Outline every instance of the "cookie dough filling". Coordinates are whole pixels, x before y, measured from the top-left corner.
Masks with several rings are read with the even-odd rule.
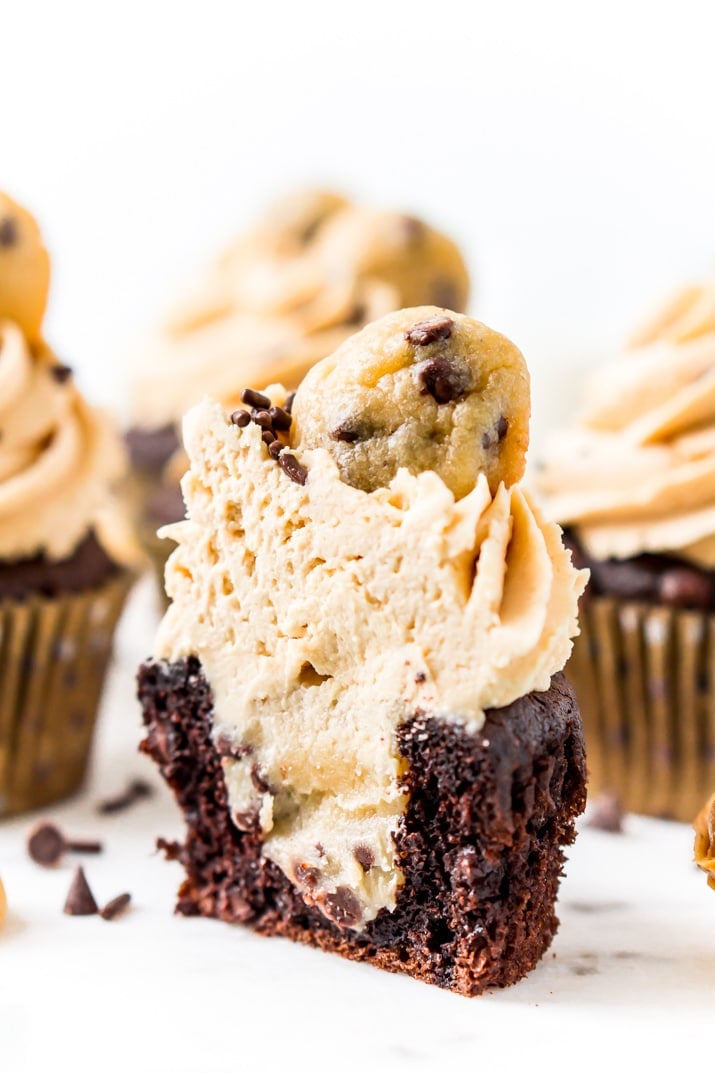
[[[397,730],[417,710],[479,730],[487,708],[502,707],[533,690],[544,690],[569,656],[584,575],[574,571],[557,527],[544,521],[514,480],[523,467],[527,414],[507,398],[506,383],[524,387],[523,364],[517,348],[474,321],[428,307],[390,315],[361,333],[297,390],[290,429],[281,415],[270,432],[262,413],[284,414],[285,391],[267,389],[268,408],[228,413],[206,400],[185,419],[184,438],[192,466],[182,482],[189,519],[166,529],[178,545],[167,566],[167,589],[174,600],[160,628],[156,655],[173,661],[198,655],[214,694],[214,739],[223,764],[233,822],[240,830],[260,833],[264,852],[327,917],[359,930],[384,907],[393,908],[401,880],[393,839],[406,805]],[[395,458],[382,485],[370,478],[368,490],[345,480],[335,444],[335,414],[374,424],[377,414],[401,413],[407,422],[414,407],[422,439],[412,430],[404,442],[394,421]],[[437,470],[456,422],[440,423],[440,407],[466,406],[470,440],[457,438],[449,457],[462,475],[459,499]],[[445,380],[459,385],[458,397],[439,402],[428,388]],[[485,446],[503,416],[512,432]],[[436,361],[450,362],[450,372],[429,380]],[[493,486],[482,468],[490,457]]]

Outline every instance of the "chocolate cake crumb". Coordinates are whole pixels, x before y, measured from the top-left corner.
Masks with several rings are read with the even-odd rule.
[[[293,454],[283,450],[278,457],[278,464],[293,482],[302,486],[305,485],[308,475],[308,471],[297,459]]]
[[[430,319],[416,323],[413,327],[406,332],[405,337],[410,344],[416,347],[423,347],[450,337],[454,326],[454,321],[446,316],[437,316]]]
[[[230,414],[230,419],[233,424],[241,428],[247,427],[251,422],[251,415],[246,409],[237,409]]]
[[[419,379],[423,385],[422,394],[430,394],[435,400],[440,405],[453,401],[461,397],[468,391],[470,383],[470,377],[467,369],[444,357],[437,356],[426,363],[419,372]]]
[[[83,869],[79,866],[75,871],[63,910],[65,914],[80,916],[93,915],[98,913],[98,907],[88,883]]]
[[[103,907],[99,911],[99,915],[105,920],[109,921],[113,920],[125,910],[129,905],[131,901],[131,896],[127,891],[112,899]]]
[[[269,410],[271,403],[269,397],[251,388],[245,388],[241,393],[241,400],[244,404],[248,405],[257,410]]]
[[[562,673],[554,676],[549,691],[531,693],[504,709],[487,711],[483,731],[475,736],[449,721],[417,714],[398,729],[397,747],[407,769],[403,779],[408,804],[395,836],[397,858],[404,878],[394,911],[383,910],[358,933],[327,918],[276,865],[263,856],[258,831],[239,831],[232,820],[220,758],[212,740],[213,700],[198,659],[192,658],[171,663],[148,661],[139,671],[139,692],[147,734],[141,749],[155,759],[184,812],[187,828],[183,842],[158,840],[168,857],[181,863],[187,873],[178,895],[177,912],[250,924],[258,933],[283,936],[468,995],[515,982],[534,966],[550,944],[557,927],[554,904],[564,861],[563,847],[574,840],[574,820],[585,805],[585,762],[582,730],[574,695]]]

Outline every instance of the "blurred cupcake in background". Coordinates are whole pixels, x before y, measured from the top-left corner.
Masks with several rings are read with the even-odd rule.
[[[180,299],[135,354],[131,406],[134,424],[126,437],[132,459],[142,540],[161,572],[170,547],[155,536],[157,527],[184,517],[178,478],[187,466],[182,456],[172,459],[179,445],[179,423],[185,411],[207,394],[231,408],[241,404],[240,392],[247,384],[259,389],[279,380],[288,390],[295,388],[312,365],[335,350],[345,338],[383,314],[407,306],[432,304],[464,312],[470,287],[464,261],[455,243],[415,217],[354,205],[338,194],[302,191],[275,204],[257,226],[227,249]]]
[[[34,218],[7,196],[0,194],[0,816],[44,805],[72,793],[82,782],[115,625],[134,574],[131,568],[133,549],[112,490],[125,468],[122,443],[106,416],[91,408],[77,390],[71,369],[59,361],[40,334],[49,284],[49,259]]]
[[[697,865],[708,877],[708,886],[715,890],[715,794],[713,794],[698,814],[694,822],[695,835],[694,850],[694,858]]]
[[[578,695],[586,731],[592,790],[608,789],[619,793],[627,809],[690,822],[715,782],[715,282],[683,289],[636,334],[618,359],[597,372],[587,387],[587,405],[575,426],[552,437],[537,481],[551,516],[565,527],[578,565],[591,568],[591,580],[581,612],[581,631],[567,670]]]

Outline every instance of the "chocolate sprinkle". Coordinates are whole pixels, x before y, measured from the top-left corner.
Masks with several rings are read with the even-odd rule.
[[[93,915],[98,913],[98,907],[88,883],[83,869],[79,866],[75,872],[68,892],[63,911],[68,915],[79,916]]]
[[[259,410],[268,410],[271,405],[271,400],[265,395],[250,388],[245,388],[241,394],[241,401],[247,405]]]
[[[455,321],[446,316],[438,316],[427,320],[417,323],[405,333],[406,340],[414,346],[421,347],[429,345],[435,342],[445,340],[451,336]]]
[[[283,409],[288,415],[292,415],[292,408],[296,393],[297,392],[293,391],[287,397],[284,404]]]
[[[238,409],[232,413],[230,417],[231,422],[241,428],[247,427],[251,421],[250,413],[244,409]]]
[[[423,386],[422,394],[430,394],[440,406],[463,396],[468,390],[470,381],[469,374],[465,368],[442,356],[437,356],[426,362],[419,373],[419,379]]]
[[[251,416],[252,421],[263,429],[272,431],[273,427],[273,424],[271,416],[268,410],[264,408],[252,411]]]
[[[132,897],[127,891],[110,900],[103,908],[99,910],[99,915],[105,920],[110,921],[114,919],[124,911],[130,903]]]
[[[362,845],[357,845],[352,852],[355,859],[365,871],[369,871],[374,863],[374,853],[368,846]]]
[[[16,244],[19,236],[19,233],[16,220],[12,217],[5,217],[0,223],[0,247],[5,248],[10,248]]]
[[[293,454],[283,450],[278,457],[278,464],[293,482],[302,486],[306,483],[308,472],[306,468],[301,464]]]
[[[271,419],[273,428],[280,431],[287,431],[290,427],[292,423],[292,417],[286,410],[278,406],[271,406],[268,412]]]
[[[262,434],[262,438],[263,442],[266,446],[270,448],[273,443],[277,441],[277,438],[274,432],[269,430],[265,430]]]
[[[103,815],[107,815],[123,811],[137,802],[154,794],[153,786],[141,778],[136,778],[131,780],[126,789],[115,797],[106,799],[98,804],[97,811]]]
[[[269,456],[274,459],[277,459],[281,452],[285,449],[285,445],[275,438],[268,446]]]
[[[57,383],[62,384],[69,380],[73,374],[72,368],[68,366],[59,364],[61,365],[54,365],[50,367],[50,374]]]

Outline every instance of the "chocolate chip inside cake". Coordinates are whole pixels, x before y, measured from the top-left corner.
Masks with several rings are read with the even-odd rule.
[[[585,762],[580,720],[572,690],[562,674],[555,675],[549,691],[529,694],[505,708],[489,710],[479,732],[418,712],[398,729],[398,747],[406,769],[401,781],[409,799],[395,836],[396,853],[404,878],[393,912],[383,908],[361,931],[353,929],[357,907],[349,890],[336,890],[327,914],[309,903],[279,867],[262,855],[260,834],[240,830],[232,821],[220,755],[213,737],[213,698],[198,660],[145,662],[139,673],[139,692],[147,735],[142,747],[159,766],[182,808],[187,826],[184,842],[161,843],[169,857],[181,861],[186,871],[176,910],[185,915],[200,914],[249,925],[260,933],[284,936],[468,995],[515,982],[534,967],[551,942],[557,927],[554,903],[564,860],[563,850],[574,838],[574,820],[585,806]],[[370,853],[358,844],[353,852],[361,867],[370,869]]]

